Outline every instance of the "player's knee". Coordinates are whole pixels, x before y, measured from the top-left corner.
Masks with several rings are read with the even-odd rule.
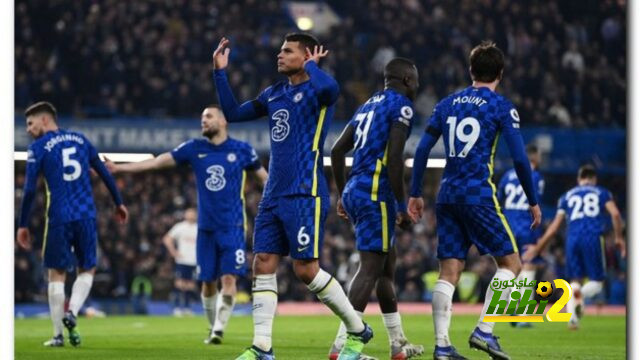
[[[221,279],[222,287],[221,292],[224,294],[235,295],[236,291],[236,277],[233,275],[223,275]]]
[[[496,258],[496,262],[499,268],[504,268],[510,270],[517,277],[522,269],[522,263],[518,254],[514,253],[509,255]]]
[[[202,284],[202,288],[201,292],[203,296],[208,297],[214,296],[215,295],[217,291],[216,282],[214,281],[212,282],[203,282]]]
[[[311,283],[317,274],[319,270],[319,265],[317,259],[311,260],[294,260],[293,264],[293,268],[294,272],[298,278],[306,284]]]
[[[278,263],[278,255],[263,253],[259,253],[254,256],[253,268],[254,274],[258,275],[265,274],[271,274],[276,272]]]

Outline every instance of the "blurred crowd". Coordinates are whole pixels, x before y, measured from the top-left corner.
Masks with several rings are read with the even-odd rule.
[[[327,0],[341,20],[321,40],[331,51],[322,65],[338,79],[342,92],[336,111],[336,120],[347,120],[358,105],[381,86],[381,72],[385,63],[394,56],[404,56],[416,61],[420,75],[421,89],[415,105],[421,117],[428,116],[437,100],[453,90],[469,85],[467,56],[473,46],[486,39],[494,40],[504,51],[508,60],[500,90],[517,105],[525,126],[594,127],[626,127],[626,2],[618,0],[516,1],[501,0],[463,1],[426,0],[355,0],[349,1]],[[24,0],[15,3],[15,106],[18,112],[36,100],[50,100],[58,106],[61,113],[79,118],[144,116],[158,118],[194,117],[202,106],[215,100],[211,74],[211,53],[223,34],[232,40],[230,81],[238,99],[247,100],[281,77],[276,71],[276,55],[285,33],[297,30],[282,1],[233,0],[89,1]]]
[[[94,179],[94,195],[98,210],[99,252],[97,270],[91,295],[95,299],[122,299],[127,301],[140,292],[142,283],[152,300],[169,301],[174,279],[173,261],[162,243],[162,236],[177,222],[182,220],[184,209],[196,206],[195,180],[189,168],[183,167],[178,169],[144,174],[117,175],[117,182],[131,215],[129,223],[123,226],[117,224],[112,215],[113,205],[107,189],[98,179]],[[434,283],[438,267],[436,255],[437,242],[433,201],[438,187],[441,170],[429,170],[425,185],[426,211],[421,221],[409,231],[396,231],[397,257],[396,288],[399,301],[431,301],[430,283]],[[34,244],[33,252],[15,248],[15,303],[46,302],[46,273],[41,261],[42,235],[44,231],[44,190],[41,183],[30,222]],[[358,256],[355,248],[352,225],[335,215],[336,191],[332,184],[332,205],[326,224],[321,259],[323,267],[346,286],[358,267]],[[469,282],[462,280],[455,301],[481,302],[496,266],[488,256],[480,257],[473,247],[465,268]],[[605,293],[600,301],[611,303],[624,303],[626,288],[626,264],[620,259],[609,240],[606,250],[608,277]],[[294,276],[289,258],[285,258],[277,271],[280,301],[316,301],[315,296]],[[544,255],[547,262],[545,270],[538,274],[538,279],[550,280],[564,276],[564,230]],[[261,189],[250,176],[246,184],[246,205],[248,218],[247,241],[250,250],[252,241],[253,222],[261,196]],[[24,162],[16,164],[15,205],[17,215],[22,196]],[[555,179],[551,176],[546,181],[551,186],[566,189],[574,185],[575,179],[571,177]],[[250,273],[239,282],[239,291],[250,294]],[[604,186],[615,188],[616,182],[605,182]],[[249,251],[247,264],[251,264],[252,256]],[[613,194],[617,198],[624,197],[623,193]],[[624,177],[613,181],[624,183]],[[623,215],[627,211],[622,204]]]

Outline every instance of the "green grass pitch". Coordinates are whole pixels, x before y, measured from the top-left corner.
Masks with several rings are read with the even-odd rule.
[[[66,340],[65,348],[44,348],[41,343],[51,337],[51,325],[49,319],[15,319],[15,359],[63,360],[82,359],[98,360],[105,359],[234,359],[243,349],[251,344],[252,334],[252,320],[250,316],[233,317],[225,334],[225,342],[221,345],[204,345],[202,341],[208,331],[204,319],[199,317],[187,318],[123,316],[91,319],[79,318],[79,328],[84,343],[78,348],[71,347]],[[495,333],[499,336],[503,347],[513,359],[624,359],[626,355],[626,321],[624,316],[586,316],[582,321],[580,331],[568,331],[565,323],[536,323],[532,329],[513,329],[507,324],[497,324]],[[326,359],[326,355],[338,327],[338,321],[333,316],[277,316],[274,322],[274,346],[276,359]],[[406,334],[411,341],[425,346],[426,352],[422,359],[431,359],[434,343],[431,317],[426,315],[403,315],[403,322]],[[476,322],[477,316],[454,315],[450,333],[453,343],[463,355],[473,359],[489,359],[484,353],[469,349],[467,339]],[[388,360],[388,340],[380,316],[372,315],[365,318],[375,331],[375,336],[365,349],[367,354]]]

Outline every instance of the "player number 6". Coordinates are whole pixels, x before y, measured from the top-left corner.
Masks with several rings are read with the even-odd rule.
[[[305,226],[302,226],[299,230],[297,237],[298,243],[302,246],[309,244],[310,240],[310,236],[304,232],[305,228]]]

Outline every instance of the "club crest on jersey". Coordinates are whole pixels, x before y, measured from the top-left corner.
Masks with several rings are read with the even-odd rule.
[[[294,95],[293,100],[293,101],[297,103],[298,102],[303,98],[303,94],[302,92],[298,92],[298,93]]]
[[[230,162],[235,162],[237,158],[238,157],[234,154],[236,153],[229,153],[227,156],[227,161]]]
[[[403,118],[410,119],[413,117],[413,110],[408,106],[403,106],[400,111],[400,112]]]
[[[206,171],[211,176],[206,180],[205,184],[208,190],[213,191],[219,191],[223,189],[226,185],[226,181],[224,177],[224,173],[225,171],[223,166],[217,165],[213,165],[208,167]]]
[[[271,130],[271,136],[273,141],[278,142],[285,140],[289,133],[290,127],[288,122],[289,118],[289,112],[285,109],[280,109],[274,113],[271,117],[275,122]]]

